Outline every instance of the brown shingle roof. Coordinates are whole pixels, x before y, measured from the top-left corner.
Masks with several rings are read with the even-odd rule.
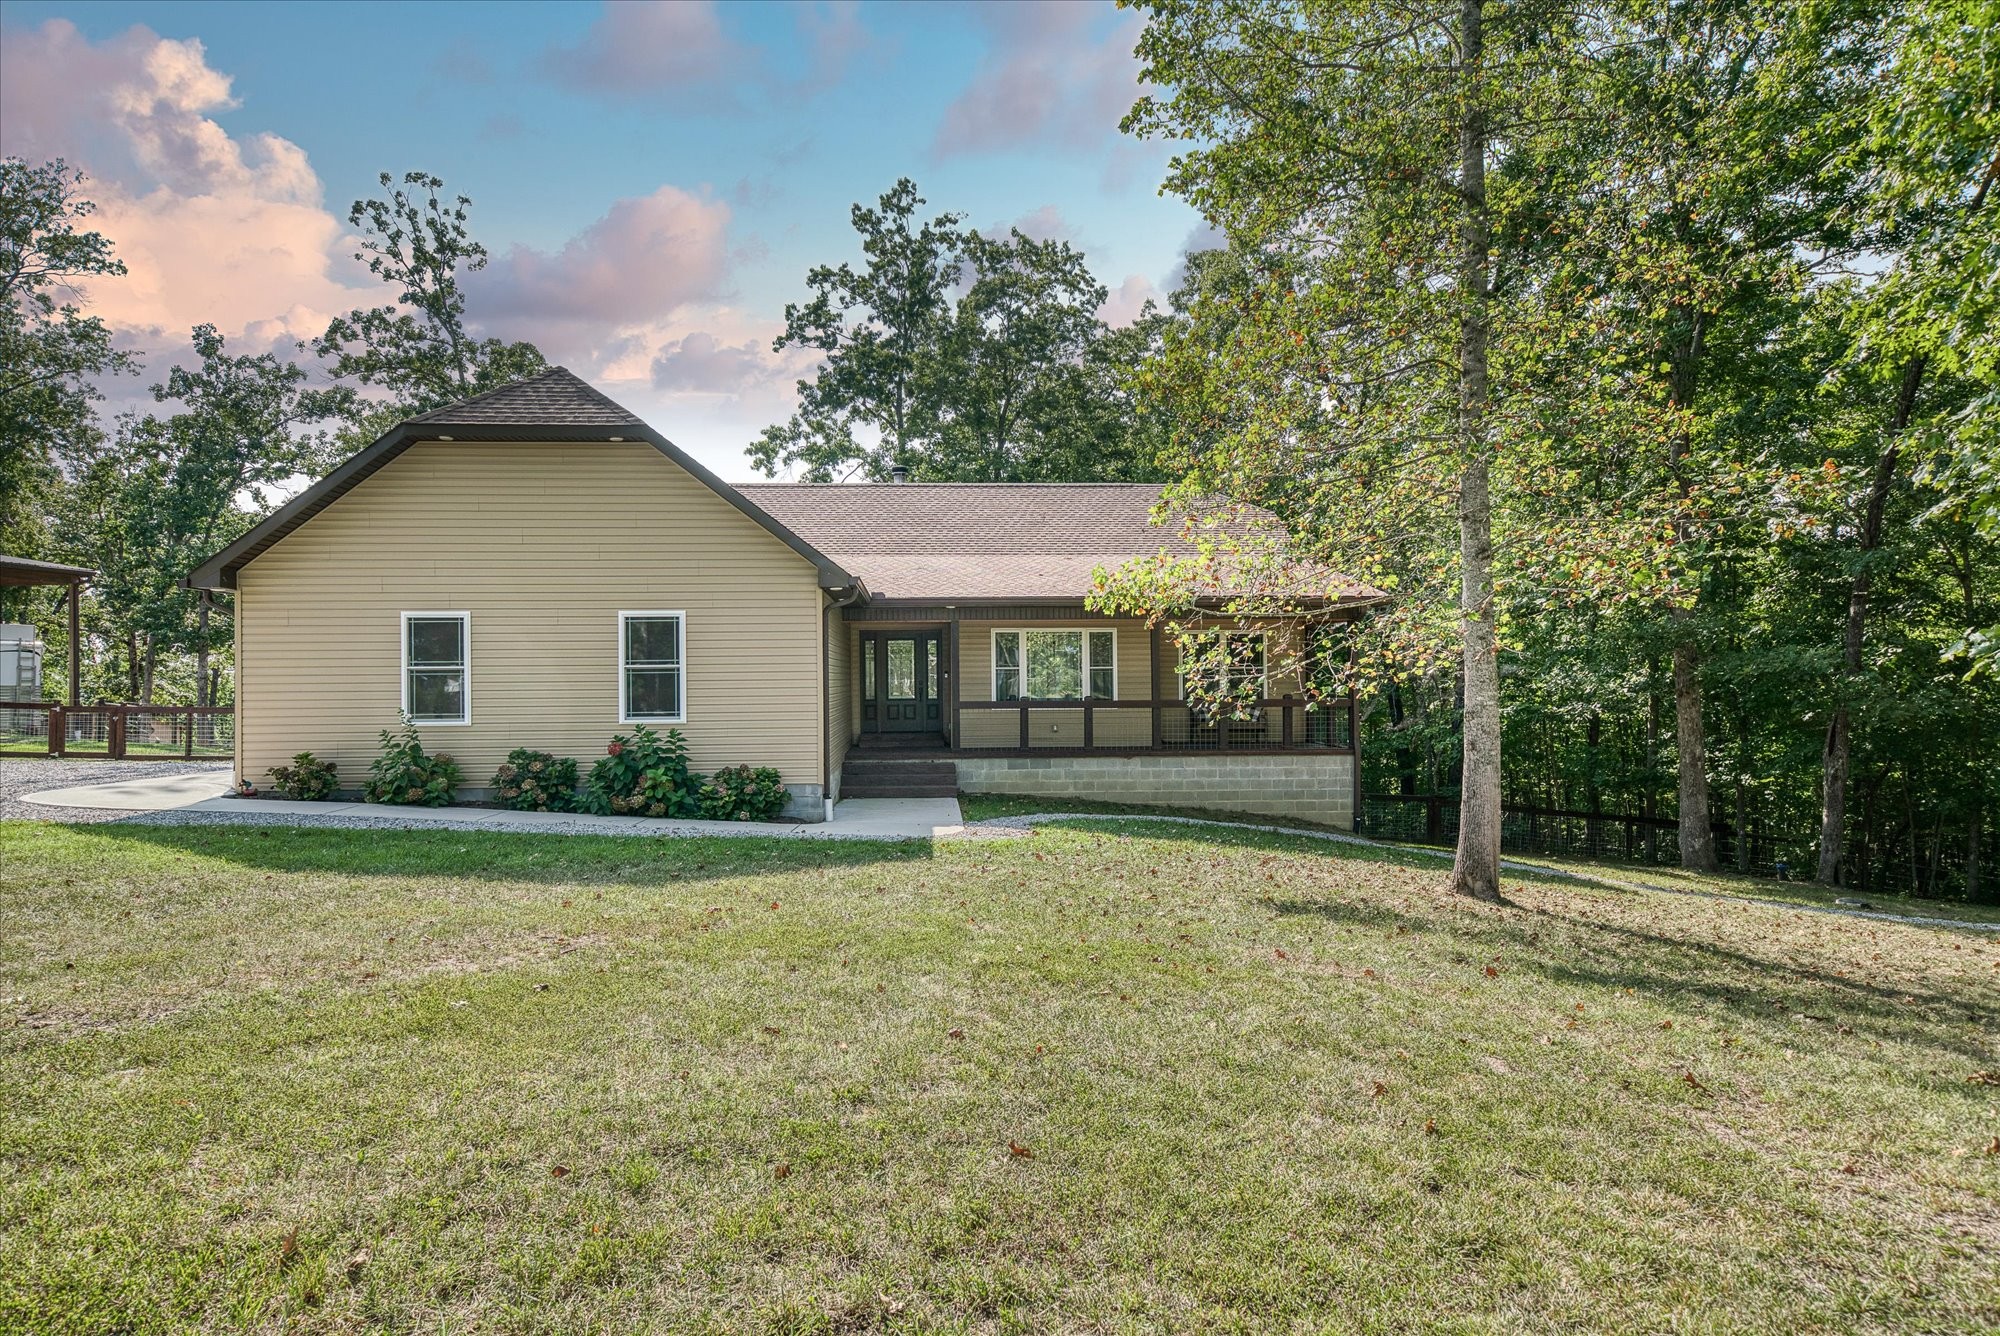
[[[508,426],[559,425],[570,427],[603,426],[607,428],[644,425],[641,419],[562,366],[554,366],[542,372],[407,420],[428,427],[448,425],[504,425]]]
[[[1155,525],[1149,517],[1162,492],[1158,484],[993,484],[911,483],[854,485],[804,484],[743,484],[738,489],[757,506],[861,579],[875,598],[936,600],[1081,599],[1091,591],[1093,570],[1167,552],[1178,557],[1194,554],[1174,524]],[[1378,592],[1351,584],[1346,597],[1373,599]]]

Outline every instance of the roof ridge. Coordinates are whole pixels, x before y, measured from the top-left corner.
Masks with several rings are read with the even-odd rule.
[[[439,415],[482,402],[504,392],[562,373],[575,377],[560,365],[551,365],[538,372],[519,378],[413,416],[405,421],[418,422],[433,420],[444,420]]]
[[[552,365],[536,373],[513,380],[485,391],[406,419],[411,424],[435,424],[490,425],[467,417],[467,411],[486,405],[497,399],[531,393],[536,386],[557,386],[556,393],[566,392],[587,400],[597,411],[608,410],[622,422],[634,425],[643,425],[643,420],[629,408],[617,402],[586,380],[564,366]]]
[[[1095,481],[967,482],[968,481],[832,483],[769,480],[732,484],[739,488],[804,488],[834,490],[839,489],[855,490],[881,488],[1066,488],[1143,488],[1162,491],[1169,483]]]

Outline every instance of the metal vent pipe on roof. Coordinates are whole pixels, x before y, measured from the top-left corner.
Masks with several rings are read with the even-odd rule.
[[[909,479],[909,470],[907,466],[900,464],[891,466],[890,473],[891,482],[895,484],[906,484]]]

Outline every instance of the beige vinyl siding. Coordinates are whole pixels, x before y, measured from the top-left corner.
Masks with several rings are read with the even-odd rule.
[[[381,729],[395,727],[401,692],[401,613],[447,608],[470,612],[470,726],[421,726],[426,745],[459,758],[467,787],[484,788],[508,750],[526,745],[592,763],[613,733],[631,730],[618,722],[618,612],[669,609],[685,611],[684,732],[697,770],[740,764],[776,766],[788,784],[822,783],[821,595],[812,565],[648,444],[417,443],[241,570],[238,591],[239,774],[265,785],[267,769],[306,749],[336,762],[346,788],[362,784]]]
[[[829,608],[826,614],[828,670],[828,737],[829,743],[828,784],[841,768],[854,736],[857,689],[854,680],[854,631],[848,626],[840,610]]]
[[[1108,621],[1083,618],[1071,623],[1024,628],[1020,622],[966,620],[960,626],[961,700],[993,700],[993,632],[1014,629],[1114,630],[1117,638],[1116,699],[1142,701],[1152,698],[1149,631],[1144,621]],[[1143,747],[1151,744],[1151,714],[1146,709],[1093,710],[1093,745],[1105,747]],[[960,716],[965,748],[1019,747],[1019,712],[1003,710],[962,710]],[[1082,747],[1082,710],[1035,710],[1030,720],[1032,746]]]

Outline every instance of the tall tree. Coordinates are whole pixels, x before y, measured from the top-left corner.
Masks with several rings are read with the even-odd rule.
[[[1882,242],[1896,262],[1857,304],[1856,359],[1886,393],[1872,469],[1860,494],[1842,643],[1842,676],[1824,737],[1818,881],[1839,885],[1845,851],[1852,729],[1851,696],[1864,675],[1869,613],[1884,542],[1884,512],[1908,465],[1914,431],[1919,445],[1947,446],[1943,476],[1957,481],[1974,519],[2000,529],[2000,511],[1976,480],[1991,477],[2000,449],[2000,302],[2000,213],[1990,206],[2000,161],[2000,5],[1973,0],[1935,0],[1913,7],[1895,62],[1877,77],[1869,133],[1849,156],[1874,167],[1874,211],[1884,224]],[[1984,393],[1939,397],[1927,423],[1921,398],[1939,373],[1984,385]]]
[[[376,427],[471,396],[546,368],[546,360],[534,344],[478,337],[469,327],[461,274],[481,271],[489,261],[485,247],[471,236],[468,223],[471,200],[463,195],[445,199],[441,178],[412,171],[398,185],[388,172],[379,176],[387,197],[354,201],[348,221],[361,232],[360,248],[353,257],[397,292],[396,303],[339,315],[309,348],[330,361],[333,376],[386,392],[388,403],[368,406],[367,427]]]
[[[194,663],[193,704],[211,704],[217,687],[209,660],[228,640],[228,621],[204,594],[182,587],[187,572],[270,513],[300,477],[323,472],[332,451],[324,426],[351,413],[355,396],[351,388],[311,388],[308,370],[273,354],[231,355],[214,325],[200,325],[192,333],[197,366],[178,366],[151,391],[156,402],[178,405],[178,412],[125,419],[116,440],[80,479],[74,500],[79,531],[88,535],[84,554],[96,568],[96,626],[123,658],[127,699],[152,702],[164,657],[189,656]]]
[[[934,415],[923,391],[933,354],[950,321],[949,292],[958,275],[964,240],[961,215],[947,212],[922,222],[917,215],[927,202],[904,177],[871,208],[856,203],[850,215],[867,260],[864,267],[816,265],[806,279],[813,296],[805,303],[786,305],[786,330],[774,342],[774,352],[794,347],[816,351],[824,357],[815,378],[799,383],[800,407],[789,422],[767,428],[750,450],[752,462],[772,476],[784,468],[798,468],[807,480],[829,480],[859,469],[884,477],[890,465],[903,464],[917,439],[931,429]]]
[[[1136,357],[1158,330],[1151,312],[1133,330],[1111,331],[1096,314],[1108,295],[1076,248],[1060,240],[1036,240],[1014,230],[999,238],[966,229],[955,212],[918,221],[924,201],[904,178],[872,208],[853,207],[867,264],[816,267],[808,274],[813,300],[786,308],[787,328],[774,347],[816,350],[824,356],[813,379],[799,384],[800,408],[789,422],[769,427],[750,451],[753,462],[772,476],[787,468],[819,482],[858,474],[879,479],[901,465],[922,479],[946,481],[1113,480],[1153,478],[1150,426],[1133,417],[1129,381]]]
[[[1556,238],[1554,203],[1540,184],[1552,136],[1581,120],[1560,84],[1576,42],[1561,11],[1457,0],[1412,8],[1346,0],[1300,6],[1280,0],[1157,0],[1139,45],[1149,79],[1171,91],[1136,105],[1127,129],[1197,145],[1174,158],[1167,183],[1225,229],[1245,261],[1243,280],[1196,301],[1190,327],[1170,333],[1154,384],[1173,402],[1180,501],[1207,545],[1197,562],[1283,572],[1268,584],[1337,595],[1322,571],[1339,570],[1395,592],[1399,602],[1376,630],[1385,639],[1361,661],[1373,671],[1454,671],[1462,694],[1461,808],[1453,888],[1485,899],[1499,896],[1501,698],[1499,664],[1513,607],[1554,598],[1624,598],[1649,587],[1661,534],[1662,499],[1637,489],[1597,488],[1595,465],[1614,464],[1641,441],[1651,395],[1631,380],[1592,292],[1565,288],[1564,248],[1588,250],[1589,237]],[[1108,578],[1105,604],[1171,612],[1201,575],[1157,566]],[[1290,538],[1257,554],[1216,498],[1275,511]]]
[[[44,511],[65,467],[80,467],[101,441],[93,406],[102,398],[93,378],[134,368],[132,356],[114,349],[111,331],[100,318],[83,314],[76,286],[82,279],[125,274],[108,238],[83,226],[96,207],[79,193],[85,177],[59,160],[35,166],[13,157],[0,159],[0,548],[21,553],[41,550]]]

